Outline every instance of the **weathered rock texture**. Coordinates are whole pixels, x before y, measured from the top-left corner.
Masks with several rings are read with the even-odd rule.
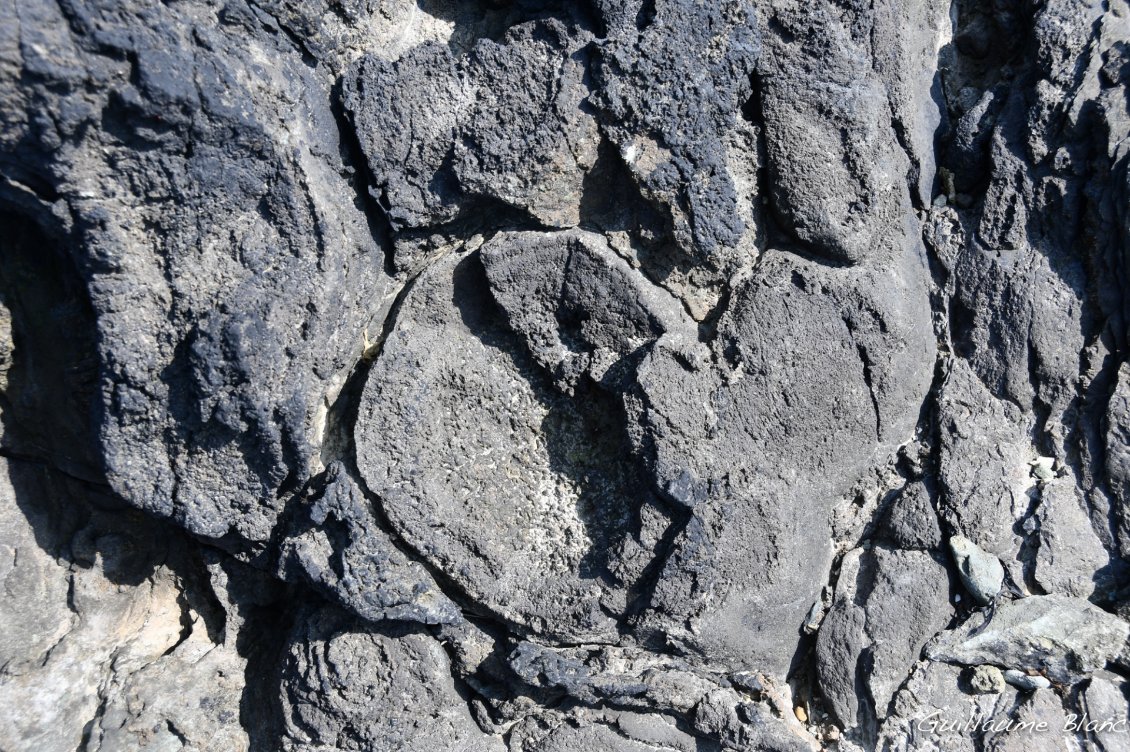
[[[600,750],[1126,750],[1130,663],[1130,24],[1127,0],[713,0],[179,0],[10,0],[0,4],[0,630],[0,750]],[[973,712],[998,724],[954,729]]]

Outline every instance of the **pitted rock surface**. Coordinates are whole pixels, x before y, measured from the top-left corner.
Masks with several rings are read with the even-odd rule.
[[[1000,722],[1049,724],[1048,748],[1121,750],[1118,734],[1062,729],[1085,712],[1125,724],[1130,625],[1130,159],[1130,7],[1125,0],[815,0],[379,0],[16,0],[0,6],[0,575],[0,690],[2,750],[680,750],[1032,750],[1017,729],[946,730],[927,721],[960,707]]]

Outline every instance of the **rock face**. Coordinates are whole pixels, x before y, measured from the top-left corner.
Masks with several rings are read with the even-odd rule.
[[[0,572],[5,594],[0,613],[5,628],[0,650],[0,703],[9,710],[0,723],[0,747],[7,749],[249,749],[249,732],[241,723],[240,705],[249,658],[239,650],[240,634],[224,613],[235,608],[224,588],[213,588],[208,568],[186,545],[183,537],[144,517],[98,508],[86,486],[40,465],[5,459],[0,464],[0,517],[4,525],[4,567]]]
[[[1130,657],[1130,266],[1130,8],[1125,1],[825,0],[512,0],[181,0],[18,0],[0,7],[0,574],[0,707],[0,749],[495,750],[966,750],[1122,748]],[[1024,735],[1042,721],[1051,736]]]
[[[972,618],[960,629],[943,636],[927,653],[932,659],[974,665],[996,661],[1009,669],[1041,672],[1054,681],[1065,684],[1077,682],[1109,664],[1126,665],[1130,660],[1130,624],[1087,602],[1055,595],[1045,595],[1013,601],[1003,606],[987,620]]]
[[[844,556],[834,602],[817,635],[816,652],[819,684],[830,709],[844,728],[862,727],[862,733],[873,733],[876,719],[883,717],[896,691],[916,662],[926,641],[946,627],[953,614],[947,596],[949,584],[945,566],[925,552],[874,548],[869,551],[853,550]]]

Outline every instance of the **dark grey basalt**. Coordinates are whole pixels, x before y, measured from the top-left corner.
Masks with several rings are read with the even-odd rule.
[[[778,251],[769,251],[757,269],[734,290],[730,307],[718,323],[718,335],[696,365],[679,351],[686,345],[661,341],[640,367],[641,395],[634,401],[642,433],[638,441],[661,490],[697,495],[690,520],[676,539],[642,628],[660,630],[672,639],[741,667],[787,671],[798,628],[818,592],[831,558],[830,506],[876,458],[912,432],[919,402],[927,387],[933,345],[914,299],[922,293],[921,264],[911,248],[906,259],[892,259],[885,270],[832,268]]]
[[[583,175],[595,163],[598,135],[595,123],[583,105],[586,36],[554,19],[515,26],[498,42],[483,39],[465,56],[455,57],[444,44],[423,45],[392,64],[375,56],[362,57],[346,75],[345,104],[350,111],[386,214],[395,230],[426,228],[453,220],[491,199],[516,208],[546,226],[570,226],[578,224]],[[421,85],[403,85],[411,79]]]
[[[423,631],[401,626],[380,629],[354,629],[345,615],[332,609],[313,609],[298,618],[281,666],[281,704],[284,721],[283,742],[286,749],[303,750],[331,749],[350,750],[424,751],[447,748],[481,752],[500,752],[506,748],[500,739],[486,735],[476,726],[467,707],[458,695],[447,657],[438,641]]]
[[[730,132],[748,130],[740,114],[751,93],[750,72],[759,56],[761,41],[754,4],[745,2],[725,3],[655,3],[640,6],[635,24],[611,24],[607,40],[599,45],[593,72],[595,90],[593,100],[604,128],[645,196],[661,204],[670,215],[675,239],[691,264],[704,266],[711,272],[731,273],[742,260],[733,258],[747,233],[756,235],[759,211],[743,218],[742,205],[754,197],[739,195],[734,175],[729,174]]]
[[[767,20],[776,30],[759,65],[760,114],[763,119],[773,208],[783,226],[813,253],[839,262],[858,263],[871,254],[891,227],[899,221],[907,171],[891,131],[890,112],[881,80],[872,68],[866,46],[862,49],[833,7],[797,2],[774,3]]]
[[[378,496],[391,524],[414,550],[456,582],[478,606],[526,630],[575,642],[614,640],[631,581],[618,572],[618,554],[645,499],[615,422],[616,414],[597,398],[573,400],[554,391],[491,301],[479,255],[451,254],[434,263],[413,282],[397,313],[397,325],[385,341],[360,400],[357,436],[358,464],[368,487]]]
[[[3,150],[4,204],[28,215],[71,255],[65,265],[78,275],[93,312],[99,366],[97,395],[91,410],[106,477],[117,493],[142,509],[173,518],[193,533],[241,547],[266,544],[284,498],[317,472],[324,411],[361,349],[360,330],[377,316],[371,305],[384,289],[379,247],[344,175],[342,136],[330,110],[332,80],[310,67],[283,33],[248,33],[278,24],[262,11],[245,5],[153,7],[93,2],[65,6],[35,0],[4,21],[13,31],[5,66]]]
[[[572,231],[556,233],[517,233],[500,235],[482,248],[482,260],[492,295],[506,315],[508,326],[521,336],[532,357],[552,375],[556,388],[569,394],[582,381],[596,382],[611,391],[622,391],[632,379],[633,366],[658,338],[666,334],[686,340],[695,338],[695,326],[672,295],[648,282],[646,277],[613,252],[601,235]]]
[[[379,524],[370,499],[342,462],[336,462],[326,470],[324,487],[318,488],[280,546],[280,575],[286,579],[304,581],[359,616],[370,621],[395,620],[415,621],[427,624],[458,624],[463,618],[459,608],[442,592],[426,569],[397,548],[390,536]]]
[[[818,633],[816,653],[819,680],[830,709],[845,728],[860,727],[863,733],[870,735],[885,716],[896,692],[916,662],[927,640],[948,624],[953,611],[949,604],[949,576],[939,558],[920,551],[901,551],[876,547],[869,550],[854,550],[845,555],[841,565],[835,600]]]
[[[34,709],[0,714],[0,748],[314,750],[896,750],[1123,749],[1124,735],[933,729],[922,721],[962,711],[1061,729],[1073,714],[1126,721],[1130,623],[1130,269],[1130,8],[1125,1],[589,0],[215,0],[22,0],[0,7],[0,577],[0,707]]]

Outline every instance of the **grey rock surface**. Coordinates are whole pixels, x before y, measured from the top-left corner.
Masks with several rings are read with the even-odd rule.
[[[1130,659],[1130,625],[1084,600],[1054,595],[1031,597],[1002,604],[987,618],[975,616],[958,629],[944,634],[927,651],[931,659],[971,665],[990,663],[1020,671],[1040,671],[1053,681],[1064,684],[1075,683],[1109,664],[1125,665]]]
[[[760,95],[773,208],[781,225],[815,254],[836,261],[857,264],[883,246],[886,235],[899,228],[899,216],[905,212],[908,168],[891,127],[891,109],[882,80],[870,62],[872,38],[859,39],[849,17],[845,19],[833,5],[782,2],[772,4],[765,21],[773,31],[759,69]],[[851,138],[839,137],[849,131]]]
[[[927,368],[933,341],[924,337],[925,323],[910,302],[920,290],[922,272],[912,245],[904,255],[889,260],[884,271],[861,266],[851,269],[830,268],[783,252],[769,251],[755,271],[735,290],[730,307],[718,323],[718,338],[710,345],[714,365],[688,366],[683,342],[661,340],[639,367],[641,394],[632,405],[642,426],[640,445],[661,490],[695,500],[689,521],[676,540],[642,626],[748,668],[766,666],[783,673],[792,657],[779,649],[790,642],[819,590],[819,575],[831,562],[830,502],[846,492],[868,465],[914,429],[916,397],[927,387]],[[812,483],[800,488],[792,479],[802,474]],[[907,301],[892,308],[879,299]]]
[[[385,341],[360,401],[356,457],[366,483],[381,499],[383,510],[397,532],[432,565],[451,577],[478,607],[533,633],[575,642],[614,640],[631,581],[617,576],[619,554],[638,514],[638,481],[611,405],[598,399],[572,400],[554,390],[491,301],[479,255],[450,254],[435,263],[413,281],[398,311],[398,324]],[[428,356],[441,350],[449,354],[441,359]]]
[[[445,595],[425,568],[398,549],[388,533],[377,525],[368,495],[342,462],[336,462],[326,470],[324,487],[314,489],[314,496],[295,519],[293,528],[280,544],[279,566],[281,578],[306,582],[357,615],[370,621],[395,620],[415,621],[427,624],[457,624],[463,620],[459,607]]]
[[[866,551],[857,549],[847,553],[842,562],[833,604],[817,635],[816,654],[818,681],[827,704],[844,728],[865,727],[865,733],[874,734],[877,723],[885,717],[893,696],[916,662],[927,640],[946,627],[953,612],[948,601],[949,577],[943,564],[925,552],[892,550],[877,547]]]
[[[513,26],[501,40],[482,39],[465,55],[456,57],[446,44],[423,44],[393,62],[374,54],[360,58],[346,74],[344,103],[357,127],[357,134],[394,229],[425,228],[455,219],[469,211],[490,207],[492,201],[523,211],[544,226],[567,227],[578,224],[583,178],[596,161],[599,138],[596,122],[581,104],[588,92],[584,84],[588,35],[553,19]]]
[[[260,547],[269,539],[283,499],[317,472],[326,407],[362,349],[362,328],[378,319],[380,294],[385,291],[378,244],[345,170],[345,146],[331,107],[332,77],[303,60],[303,53],[267,12],[246,4],[153,6],[93,2],[69,7],[38,1],[5,8],[5,81],[27,76],[27,86],[5,85],[3,140],[6,206],[20,209],[59,250],[61,269],[82,279],[75,317],[93,330],[94,358],[83,425],[97,422],[99,463],[115,492],[203,537],[222,539],[233,548]],[[41,198],[37,186],[52,186]]]
[[[1052,692],[1036,692],[1024,696],[1009,717],[1011,725],[1002,725],[1002,730],[994,730],[985,736],[986,748],[997,752],[1020,752],[1024,750],[1036,750],[1040,752],[1085,747],[1062,731],[1072,726],[1071,714],[1065,711],[1063,702]]]
[[[902,489],[892,501],[880,524],[877,538],[891,547],[904,550],[931,550],[940,549],[942,545],[942,535],[937,516],[931,501],[929,491],[921,482],[914,482]]]
[[[16,0],[0,5],[0,750],[43,750],[723,750],[1123,750],[1127,736],[1073,721],[1126,721],[1130,647],[1130,7],[1125,0],[814,0],[177,0]]]
[[[471,752],[500,752],[506,748],[500,740],[483,732],[474,722],[465,703],[459,697],[446,652],[435,638],[416,627],[396,626],[382,630],[354,628],[345,613],[332,609],[315,609],[297,618],[280,668],[282,713],[285,720],[282,749],[300,750],[406,750],[465,749]]]
[[[913,750],[972,752],[982,747],[988,734],[978,726],[986,719],[1008,719],[1017,704],[1018,691],[1009,686],[1000,694],[970,694],[964,690],[962,670],[949,664],[924,661],[916,665],[894,698],[892,712],[880,727],[876,748],[909,752]],[[1055,736],[1057,742],[1063,737]]]
[[[766,198],[757,181],[757,163],[748,163],[757,148],[756,130],[742,117],[753,92],[751,75],[760,57],[763,33],[754,3],[621,3],[623,10],[609,16],[607,41],[599,46],[593,69],[595,89],[592,100],[602,126],[641,195],[658,206],[670,228],[675,247],[652,271],[660,280],[671,276],[697,318],[717,299],[727,278],[751,261],[763,239],[761,200]],[[690,68],[701,71],[701,75],[685,75]],[[706,295],[692,288],[706,288]]]
[[[1100,748],[1106,752],[1123,746],[1125,741],[1123,730],[1130,726],[1130,688],[1123,677],[1106,671],[1096,672],[1083,694],[1081,712],[1075,712],[1068,715],[1066,723],[1085,728],[1089,725],[1092,733]]]
[[[1043,483],[1040,492],[1040,506],[1036,509],[1035,519],[1039,527],[1039,545],[1036,558],[1034,576],[1037,584],[1046,592],[1086,598],[1109,591],[1113,585],[1109,554],[1091,521],[1089,508],[1079,487],[1066,479]]]
[[[723,749],[716,743],[708,743],[678,729],[670,717],[613,711],[583,711],[532,718],[519,725],[511,735],[509,749],[513,752],[529,752],[545,750],[555,752],[594,752],[606,750],[613,752],[697,752],[702,749],[711,752]]]
[[[91,489],[41,465],[0,458],[0,517],[5,532],[0,615],[4,628],[0,651],[0,705],[7,710],[0,721],[0,747],[7,749],[71,750],[172,749],[249,749],[249,734],[240,721],[247,657],[237,649],[237,634],[223,632],[223,608],[234,608],[223,591],[217,601],[206,570],[187,550],[181,537],[134,513],[104,511],[91,503]]]

